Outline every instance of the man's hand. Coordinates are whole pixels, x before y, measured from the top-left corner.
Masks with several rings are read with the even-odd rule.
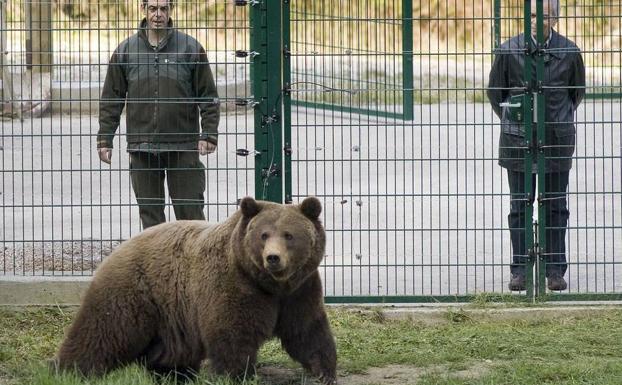
[[[110,164],[111,164],[112,150],[112,148],[98,148],[97,151],[100,160],[105,163]]]
[[[216,149],[216,145],[210,142],[203,140],[199,140],[198,143],[198,150],[200,155],[202,156],[204,155],[213,153]]]

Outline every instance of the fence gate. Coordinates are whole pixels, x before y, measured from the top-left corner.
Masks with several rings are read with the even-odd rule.
[[[574,154],[568,192],[544,189],[549,177],[545,167],[556,160],[546,148],[544,94],[562,88],[546,82],[544,65],[549,56],[564,54],[566,50],[541,47],[535,55],[524,54],[524,84],[521,105],[526,137],[537,138],[522,154],[525,192],[510,194],[507,172],[497,164],[501,127],[486,97],[493,54],[502,42],[521,33],[531,36],[531,3],[523,1],[458,2],[435,1],[424,4],[401,0],[344,3],[283,1],[283,15],[284,185],[286,202],[315,194],[323,199],[325,207],[324,221],[329,233],[329,246],[322,270],[328,302],[415,302],[468,300],[482,293],[508,294],[512,250],[508,220],[511,203],[530,199],[531,188],[536,188],[535,207],[527,205],[524,227],[517,229],[527,252],[519,258],[526,269],[526,290],[517,293],[517,297],[557,300],[596,299],[620,299],[622,284],[619,274],[622,220],[620,158],[620,86],[621,17],[620,6],[608,7],[588,1],[563,1],[556,29],[581,46],[586,68],[586,97],[575,114],[577,150]],[[561,198],[566,195],[570,212],[565,241],[568,265],[568,291],[547,292],[545,274],[551,236],[561,225],[545,222],[546,207]],[[542,34],[543,2],[532,0],[538,11],[535,19]]]
[[[494,28],[493,7],[479,2],[422,2],[390,0],[365,2],[343,2],[337,9],[331,1],[291,1],[284,4],[290,22],[284,25],[286,54],[284,79],[290,85],[285,96],[285,111],[291,111],[291,120],[292,154],[291,165],[293,201],[308,195],[320,196],[324,202],[324,220],[329,236],[327,256],[322,268],[327,302],[420,302],[469,300],[478,293],[507,293],[508,238],[502,214],[508,207],[502,171],[496,164],[495,146],[499,128],[485,102],[485,80],[490,66]]]

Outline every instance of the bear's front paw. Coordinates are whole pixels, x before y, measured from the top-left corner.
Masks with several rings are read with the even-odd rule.
[[[328,375],[324,374],[319,377],[319,381],[324,385],[331,385],[338,384],[334,375]]]

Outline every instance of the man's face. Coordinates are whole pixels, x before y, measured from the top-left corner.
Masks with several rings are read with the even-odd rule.
[[[557,18],[552,16],[554,15],[551,12],[549,2],[545,0],[543,3],[543,29],[544,39],[547,39],[550,33],[551,28],[555,26],[557,22]],[[537,36],[537,15],[536,0],[531,0],[531,32],[534,37]]]
[[[148,28],[153,29],[161,29],[166,28],[169,20],[171,10],[169,0],[148,0],[146,4],[142,3],[141,7],[145,15],[147,22]]]

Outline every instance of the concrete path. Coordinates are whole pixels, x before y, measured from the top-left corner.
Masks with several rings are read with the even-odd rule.
[[[322,271],[327,295],[445,295],[506,291],[510,246],[506,217],[510,206],[505,172],[496,163],[499,126],[487,104],[459,104],[417,105],[414,122],[298,108],[293,109],[293,176],[294,202],[308,195],[319,195],[324,205],[323,220],[328,232],[327,256]],[[0,199],[2,203],[0,275],[72,275],[87,275],[117,242],[139,232],[139,221],[127,170],[128,159],[122,137],[117,136],[112,167],[100,163],[93,149],[98,117],[74,113],[29,120],[2,122]],[[571,215],[567,246],[570,265],[567,276],[570,292],[622,292],[622,158],[619,101],[585,102],[578,112],[576,163],[571,173],[569,200]],[[204,159],[207,167],[207,216],[210,221],[222,221],[236,209],[236,199],[255,193],[253,156],[236,156],[236,149],[253,150],[252,114],[227,112],[219,128],[222,134],[218,152]]]

